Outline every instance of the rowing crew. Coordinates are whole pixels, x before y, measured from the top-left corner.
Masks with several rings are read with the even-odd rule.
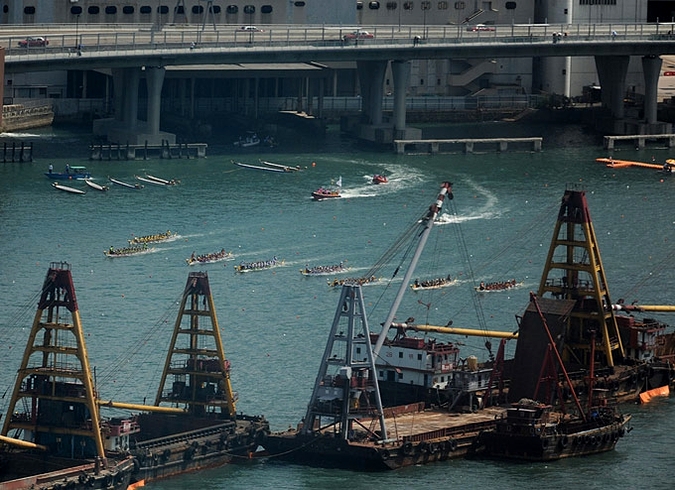
[[[508,289],[515,288],[518,284],[516,280],[512,278],[512,280],[497,282],[487,283],[481,282],[479,286],[475,289],[478,291],[495,291]]]
[[[237,272],[244,272],[249,271],[260,270],[273,267],[279,263],[279,261],[275,255],[273,259],[265,261],[247,262],[242,262],[238,265],[233,266]]]
[[[138,237],[135,237],[127,241],[131,244],[139,244],[146,243],[163,241],[169,239],[176,234],[172,235],[171,231],[169,230],[165,233],[161,233],[157,234]]]

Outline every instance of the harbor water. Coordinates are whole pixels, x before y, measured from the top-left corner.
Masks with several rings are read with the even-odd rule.
[[[339,291],[328,286],[329,279],[364,275],[435,199],[442,181],[453,181],[454,198],[429,239],[415,276],[425,280],[450,275],[458,282],[428,295],[411,292],[405,296],[396,319],[414,318],[417,323],[513,331],[528,302],[529,291],[537,289],[563,193],[569,184],[585,189],[613,301],[672,304],[674,284],[675,219],[669,202],[675,191],[675,176],[641,168],[612,169],[594,161],[607,155],[599,139],[584,136],[579,126],[525,127],[486,125],[458,127],[452,137],[489,137],[512,130],[511,136],[544,136],[542,152],[517,151],[438,155],[401,155],[361,148],[332,129],[324,140],[281,142],[278,148],[237,149],[228,141],[210,145],[205,159],[88,161],[89,134],[52,129],[11,136],[33,143],[33,163],[0,163],[0,297],[4,303],[1,324],[0,412],[4,415],[30,329],[41,287],[51,261],[70,263],[89,355],[100,398],[135,403],[154,402],[182,292],[190,271],[208,271],[226,354],[232,365],[232,383],[239,396],[237,411],[265,415],[275,431],[294,426],[303,418],[337,305]],[[302,467],[269,460],[251,461],[148,484],[152,490],[273,488],[280,489],[535,488],[553,485],[568,488],[672,488],[672,445],[675,428],[675,403],[671,397],[621,408],[633,415],[632,430],[611,453],[541,464],[472,460],[458,460],[378,474]],[[50,164],[59,172],[69,165],[86,165],[96,182],[104,184],[109,176],[128,182],[147,174],[181,181],[175,186],[146,185],[139,191],[112,185],[104,194],[75,181],[67,184],[88,191],[82,196],[56,191],[44,174]],[[402,281],[394,265],[379,272],[380,281],[363,287],[370,329],[377,332]],[[105,250],[124,246],[133,237],[169,231],[178,235],[175,240],[157,244],[145,255],[107,259]],[[643,150],[625,146],[613,152],[616,159],[661,163],[674,155],[653,143]],[[439,340],[459,343],[462,357],[488,358],[483,339],[436,335]],[[258,164],[259,159],[303,168],[299,172],[271,173],[236,167],[231,161]],[[233,252],[235,260],[189,267],[186,258],[223,249]],[[475,284],[512,279],[523,283],[518,289],[475,296]],[[341,263],[351,267],[346,274],[305,278],[300,268]],[[284,264],[271,270],[236,275],[234,264],[270,260],[275,256]],[[316,202],[309,195],[317,188],[334,186],[341,176],[343,198]],[[375,173],[386,174],[389,184],[373,185],[370,180]],[[651,314],[666,323],[675,324],[672,314]],[[429,138],[447,135],[447,128],[427,131]]]

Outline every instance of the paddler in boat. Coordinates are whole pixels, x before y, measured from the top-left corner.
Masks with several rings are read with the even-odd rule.
[[[479,290],[485,290],[486,288],[485,283],[481,281],[480,285],[479,286]]]

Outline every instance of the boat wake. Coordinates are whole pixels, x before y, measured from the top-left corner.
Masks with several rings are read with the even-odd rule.
[[[464,215],[454,215],[445,210],[435,219],[435,225],[444,225],[453,223],[457,224],[465,222],[477,220],[494,219],[499,218],[504,211],[497,206],[499,201],[496,195],[483,187],[468,180],[467,184],[473,188],[475,199],[485,202],[478,208],[471,208],[470,212]]]

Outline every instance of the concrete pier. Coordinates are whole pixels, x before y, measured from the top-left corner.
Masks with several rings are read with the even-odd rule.
[[[465,153],[473,153],[477,145],[496,145],[496,151],[503,152],[508,150],[509,144],[527,144],[532,145],[532,151],[541,151],[543,139],[542,137],[526,137],[522,138],[497,138],[475,139],[416,139],[394,140],[395,150],[397,154],[404,154],[407,148],[414,147],[420,150],[425,148],[424,152],[434,154],[440,153],[444,150],[442,145],[446,146],[445,152],[449,152],[448,146],[458,146],[462,147]]]
[[[90,146],[90,160],[133,160],[153,158],[168,159],[176,159],[206,158],[207,143],[199,143],[171,144],[164,142],[160,145],[151,145],[147,144],[141,145],[121,145],[108,143],[95,145]]]
[[[665,140],[665,144],[669,147],[675,147],[675,134],[654,134],[650,135],[645,134],[641,135],[631,135],[609,136],[604,136],[604,149],[613,150],[617,141],[632,141],[637,148],[645,148],[647,140],[654,140],[661,141]]]

